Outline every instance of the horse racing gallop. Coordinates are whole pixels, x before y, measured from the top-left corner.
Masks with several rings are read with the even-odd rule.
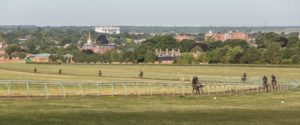
[[[269,84],[268,86],[268,80],[267,76],[264,75],[263,78],[263,89],[266,89],[266,92],[268,92],[268,88]]]
[[[271,82],[273,90],[277,90],[277,82],[276,78],[274,74],[272,74],[271,79],[272,79]]]
[[[244,82],[245,83],[247,79],[247,75],[244,71],[244,73],[241,79],[243,83]]]
[[[193,89],[192,91],[193,95],[195,90],[197,92],[195,94],[201,95],[200,94],[200,90],[202,94],[204,93],[202,89],[202,87],[203,87],[199,81],[198,77],[194,76],[192,80],[192,85]]]

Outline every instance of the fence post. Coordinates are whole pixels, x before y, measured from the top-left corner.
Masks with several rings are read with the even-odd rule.
[[[114,92],[115,90],[114,91],[115,83],[114,81],[112,84],[112,96],[114,96]]]
[[[217,94],[217,88],[216,84],[214,84],[215,94],[216,96]]]
[[[151,97],[153,93],[152,90],[152,84],[150,82],[150,87]]]
[[[226,88],[224,84],[223,87],[223,94],[226,95],[226,89],[224,88]]]
[[[127,88],[126,83],[123,83],[124,95],[127,96]]]
[[[147,95],[147,90],[148,84],[147,86],[148,83],[145,84],[144,82],[145,86],[144,85],[145,92],[144,90],[145,93],[143,94]]]
[[[97,82],[96,86],[97,90],[97,98],[100,94],[99,85]]]
[[[184,93],[184,85],[185,84],[181,83],[181,88],[182,96],[186,95]]]
[[[136,92],[135,92],[138,97],[139,95],[139,87],[135,81],[135,84]]]
[[[30,92],[29,88],[30,90],[29,85],[30,81],[29,81],[27,82],[26,83],[26,94],[28,98],[29,96],[29,92],[30,94],[29,90]]]
[[[66,96],[65,89],[62,81],[61,85],[63,92],[64,99]]]
[[[44,83],[44,95],[48,100],[48,90],[47,83]]]
[[[14,81],[9,81],[11,82],[7,82],[7,97],[10,97],[11,85],[13,82]]]
[[[170,84],[172,85],[172,93],[174,97],[174,84]]]
[[[80,90],[81,96],[85,95],[83,93],[83,89],[81,83],[79,83]]]
[[[232,95],[232,87],[231,88],[230,86],[229,91],[230,89],[229,94]]]
[[[160,84],[161,89],[161,93],[163,97],[164,95],[164,93],[162,84]]]

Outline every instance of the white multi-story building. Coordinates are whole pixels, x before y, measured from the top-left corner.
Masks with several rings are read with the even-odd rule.
[[[3,47],[3,43],[1,41],[0,43],[0,49],[4,48]]]
[[[120,34],[120,27],[108,26],[99,26],[101,27],[97,27],[96,26],[95,31],[99,33],[112,34]]]

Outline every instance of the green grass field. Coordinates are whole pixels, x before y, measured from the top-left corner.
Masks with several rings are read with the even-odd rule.
[[[167,66],[159,65],[41,65],[33,64],[13,63],[15,64],[7,63],[0,63],[0,79],[31,80],[53,80],[76,81],[157,81],[161,80],[164,81],[168,81],[173,79],[180,80],[179,76],[183,76],[187,79],[194,75],[203,76],[220,76],[237,77],[241,77],[242,73],[246,72],[248,75],[248,77],[261,77],[264,75],[271,76],[271,74],[275,74],[278,79],[293,79],[300,80],[300,67],[290,66],[277,67],[269,66],[262,66],[258,67],[248,66],[207,66],[209,65],[201,66],[181,66],[165,65]],[[141,70],[143,70],[145,79],[143,80],[138,79],[138,75]],[[104,77],[98,77],[98,71],[101,70]],[[58,75],[58,70],[62,68],[63,75]],[[37,68],[37,74],[33,73],[34,68]]]
[[[210,125],[212,124],[217,125],[281,125],[285,124],[290,125],[300,125],[300,98],[298,90],[285,93],[275,93],[251,95],[217,96],[215,101],[212,96],[165,97],[103,97],[99,98],[93,97],[72,97],[64,99],[24,98],[11,98],[13,99],[2,98],[0,104],[0,125],[57,125],[110,125],[151,125],[156,124],[179,125],[189,125],[193,124]]]
[[[253,94],[189,96],[139,96],[117,96],[113,97],[109,96],[96,97],[84,96],[80,96],[61,98],[51,98],[47,99],[43,97],[22,98],[16,97],[0,97],[0,125],[85,125],[116,125],[120,124],[133,125],[151,125],[155,124],[184,125],[198,124],[203,125],[278,125],[286,124],[291,125],[300,125],[300,88],[285,92],[280,92]],[[269,76],[273,73],[277,75],[278,79],[291,79],[300,80],[300,68],[287,66],[281,67],[275,67],[269,66],[265,67],[231,66],[173,66],[131,65],[41,65],[14,63],[12,64],[4,63],[0,63],[0,80],[52,80],[75,81],[95,81],[99,82],[104,81],[155,81],[168,82],[174,79],[181,75],[186,75],[187,78],[193,75],[208,76],[240,77],[243,72],[247,72],[249,77],[260,77],[265,74]],[[138,79],[137,76],[140,70],[143,70],[145,74],[145,79]],[[101,69],[105,77],[98,77],[96,73]],[[39,70],[37,74],[31,73],[35,67]],[[63,75],[56,74],[60,68],[63,70]]]

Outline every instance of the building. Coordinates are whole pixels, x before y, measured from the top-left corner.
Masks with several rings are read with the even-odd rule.
[[[5,47],[3,42],[0,42],[0,56],[3,55],[5,55]]]
[[[86,43],[83,45],[82,50],[93,50],[94,46],[92,42],[92,40],[90,36],[90,32]]]
[[[48,53],[43,53],[41,54],[31,54],[27,55],[26,60],[26,62],[49,62],[49,60],[50,54]]]
[[[223,41],[236,39],[238,40],[242,40],[249,41],[249,37],[248,34],[241,32],[233,32],[221,33],[217,33],[210,31],[207,33],[205,33],[205,41],[211,41],[209,40],[218,41]]]
[[[1,41],[0,43],[0,49],[3,49],[4,47],[4,45]]]
[[[155,63],[158,64],[156,63],[165,64],[171,64],[173,63],[175,58],[178,57],[182,56],[181,55],[180,49],[174,50],[176,49],[172,49],[170,52],[169,49],[167,49],[164,51],[160,50],[162,49],[157,50],[159,49],[155,49],[155,53],[158,58],[158,62]]]
[[[181,42],[183,40],[195,40],[195,36],[190,35],[178,34],[175,36],[176,41]]]
[[[98,53],[102,54],[106,53],[106,52],[111,50],[117,47],[116,46],[115,44],[106,44],[96,45],[95,42],[93,42],[90,36],[90,32],[89,35],[89,36],[86,43],[85,43],[81,49],[83,51],[92,51],[94,53]]]
[[[145,41],[147,40],[145,39],[134,39],[133,42],[137,44],[140,44],[144,42]]]
[[[112,34],[120,34],[120,27],[106,26],[99,26],[101,27],[96,27],[95,30],[97,33]]]

